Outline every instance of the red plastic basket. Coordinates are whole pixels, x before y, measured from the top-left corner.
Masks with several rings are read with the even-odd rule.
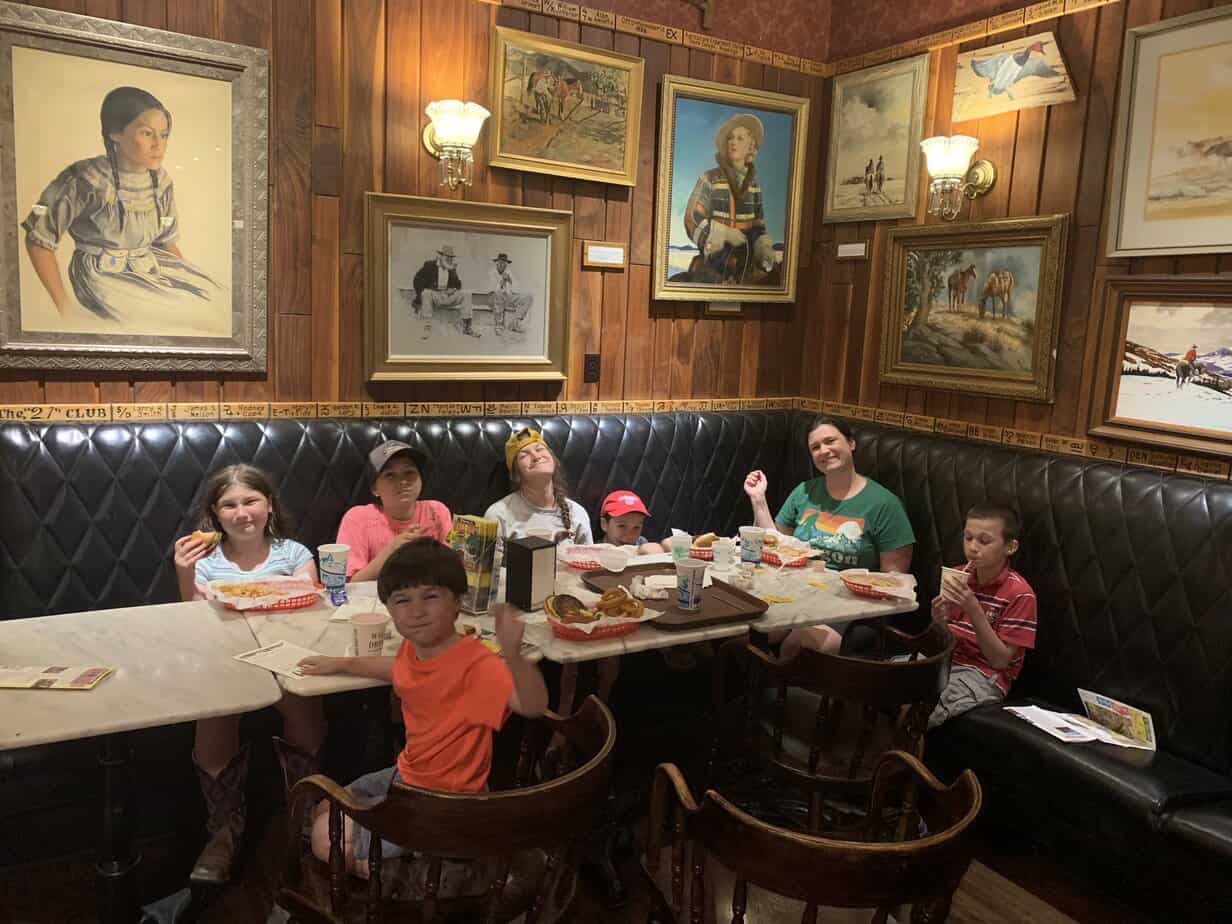
[[[548,621],[554,634],[564,640],[585,642],[622,636],[631,634],[636,631],[640,623],[636,622],[618,623],[605,626],[601,625],[588,633],[548,617]]]
[[[602,570],[603,566],[598,561],[590,560],[579,560],[565,559],[565,563],[569,568],[580,571]]]
[[[846,588],[854,594],[870,599],[878,599],[887,600],[898,599],[896,595],[887,593],[871,585],[865,584],[858,581],[856,579],[844,577],[840,574],[840,579]]]
[[[696,559],[710,561],[714,559],[713,550],[708,548],[691,548],[688,556]]]
[[[762,555],[762,562],[773,567],[779,567],[782,561],[780,557],[776,552],[763,550]],[[810,559],[805,555],[788,561],[783,567],[796,568],[801,568],[805,566]]]
[[[315,592],[284,599],[270,605],[241,609],[230,603],[223,603],[225,609],[242,612],[262,612],[295,610],[312,606],[321,599],[319,593]],[[313,586],[319,591],[324,589],[324,585],[317,583]]]

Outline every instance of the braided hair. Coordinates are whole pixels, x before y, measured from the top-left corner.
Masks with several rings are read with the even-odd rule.
[[[100,112],[101,132],[115,187],[115,196],[121,230],[125,222],[125,211],[120,195],[119,165],[115,142],[111,136],[123,132],[132,121],[148,110],[156,109],[162,112],[166,119],[169,132],[172,124],[172,117],[169,111],[155,96],[144,90],[135,87],[123,86],[112,89],[104,98]],[[158,195],[158,171],[152,168],[149,172],[151,179],[158,227],[161,228],[162,213]]]
[[[543,442],[554,459],[554,469],[552,481],[553,496],[565,530],[573,534],[573,525],[568,503],[570,496],[567,479],[559,460],[554,452]],[[521,476],[515,461],[510,475],[511,483],[514,489],[520,491],[522,484]]]

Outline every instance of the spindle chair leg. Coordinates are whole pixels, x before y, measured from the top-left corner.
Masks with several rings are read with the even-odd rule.
[[[745,924],[745,914],[747,906],[747,894],[748,884],[746,879],[737,879],[734,885],[732,899],[732,920],[731,924]]]
[[[370,842],[368,864],[369,877],[368,888],[368,899],[366,913],[367,924],[380,924],[383,918],[382,895],[382,881],[381,874],[383,849],[381,837],[372,834]]]
[[[331,801],[329,808],[329,875],[331,908],[335,914],[339,914],[344,910],[347,894],[347,873],[343,847],[343,817],[341,807]]]

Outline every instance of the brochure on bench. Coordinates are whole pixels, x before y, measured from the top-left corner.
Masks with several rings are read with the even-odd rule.
[[[0,688],[15,689],[86,690],[92,689],[106,677],[113,673],[114,669],[110,667],[77,665],[59,666],[22,666],[0,665]]]
[[[1153,723],[1150,714],[1103,695],[1080,689],[1078,693],[1087,713],[1086,717],[1046,710],[1036,706],[1006,706],[1007,710],[1059,740],[1070,742],[1086,742],[1097,741],[1123,747],[1155,751],[1156,745]]]

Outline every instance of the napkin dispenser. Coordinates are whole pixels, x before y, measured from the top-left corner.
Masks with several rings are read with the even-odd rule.
[[[556,545],[549,540],[534,536],[507,539],[505,545],[506,601],[525,611],[541,609],[546,598],[554,592],[556,565]]]

